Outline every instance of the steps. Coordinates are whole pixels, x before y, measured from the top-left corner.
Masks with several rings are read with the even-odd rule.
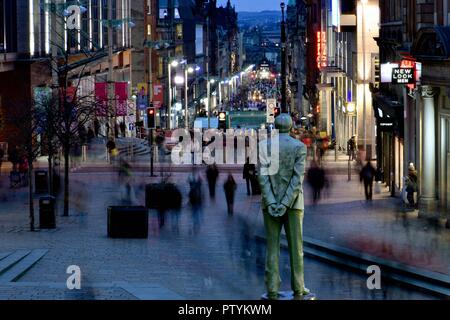
[[[42,249],[37,249],[35,250],[18,250],[12,253],[8,253],[0,254],[0,284],[5,283],[18,281],[17,280],[21,277],[29,270],[40,260],[47,254],[48,250]]]
[[[304,236],[304,254],[307,256],[352,269],[363,274],[367,275],[367,267],[374,265],[380,267],[383,277],[403,284],[444,298],[450,298],[450,277],[447,275],[417,268],[397,262],[377,257],[371,255],[310,238]],[[282,235],[281,244],[282,249],[288,249],[287,241],[284,235]],[[265,236],[256,235],[256,240],[265,242]]]

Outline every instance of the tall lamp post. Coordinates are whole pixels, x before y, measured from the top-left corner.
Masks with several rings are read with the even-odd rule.
[[[172,84],[172,68],[176,68],[179,64],[180,63],[176,60],[172,60],[174,61],[169,61],[168,66],[168,87],[169,97],[168,102],[169,100],[168,111],[168,129],[171,130],[172,128],[172,116],[173,98],[173,94],[172,89],[173,91]]]
[[[362,40],[363,62],[363,140],[363,150],[366,158],[367,156],[367,140],[366,117],[367,110],[366,101],[366,84],[367,80],[366,73],[366,45],[365,40],[366,42],[365,27],[365,7],[368,1],[369,0],[361,0],[362,8]]]
[[[193,74],[195,71],[194,67],[190,66],[189,66],[185,64],[184,66],[184,70],[185,76],[184,74],[185,80],[184,82],[185,86],[184,90],[185,100],[185,128],[188,129],[189,129],[189,115],[188,96],[188,80],[189,74]]]
[[[286,29],[285,14],[284,12],[285,8],[285,4],[283,1],[280,6],[281,6],[282,13],[281,30],[281,43],[282,41],[281,50],[281,76],[282,86],[281,90],[282,102],[281,109],[282,113],[288,113],[287,102],[287,84],[286,79],[287,81],[286,64]]]

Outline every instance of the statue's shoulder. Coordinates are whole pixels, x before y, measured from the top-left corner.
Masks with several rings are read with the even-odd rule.
[[[293,144],[292,145],[296,147],[297,148],[306,148],[306,145],[302,142],[301,141],[290,136],[289,137],[289,142]]]

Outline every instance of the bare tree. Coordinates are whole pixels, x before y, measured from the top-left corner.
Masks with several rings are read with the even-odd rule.
[[[39,116],[31,100],[20,100],[11,105],[8,111],[9,122],[15,127],[16,135],[16,142],[19,149],[19,153],[25,157],[28,163],[28,171],[27,175],[28,183],[29,217],[30,231],[35,232],[35,216],[33,192],[33,177],[34,165],[33,165],[40,153],[40,147],[37,141],[39,134],[39,122],[38,120]]]

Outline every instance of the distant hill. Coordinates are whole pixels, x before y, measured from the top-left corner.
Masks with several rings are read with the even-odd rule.
[[[253,12],[249,12],[243,11],[238,13],[238,19],[241,26],[251,27],[252,26],[272,24],[281,20],[281,11],[269,11]]]

